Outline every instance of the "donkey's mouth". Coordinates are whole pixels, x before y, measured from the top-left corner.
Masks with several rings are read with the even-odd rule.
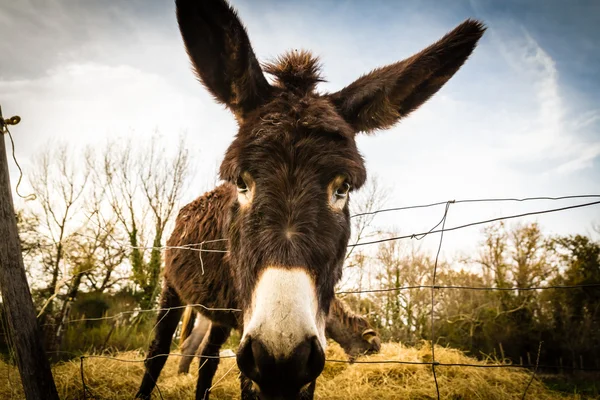
[[[261,390],[263,389],[254,382],[253,385],[255,392],[256,397],[261,400],[306,400],[313,399],[314,395],[315,385],[316,380],[307,384],[301,388],[297,391],[293,392],[279,393],[272,393],[267,390]]]
[[[260,339],[247,336],[241,344],[237,356],[238,365],[242,373],[254,383],[254,387],[258,387],[262,399],[301,399],[306,397],[301,395],[306,389],[321,373],[325,364],[324,352],[317,337],[308,338],[300,344],[286,357],[276,357],[271,354]]]

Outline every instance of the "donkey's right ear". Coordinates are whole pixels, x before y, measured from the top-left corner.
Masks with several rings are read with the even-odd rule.
[[[345,88],[329,96],[343,118],[358,132],[371,132],[375,130],[388,128],[419,107],[441,88],[460,68],[472,52],[486,29],[482,22],[468,19],[438,41],[420,52],[402,61],[376,69],[360,78]]]
[[[228,106],[238,119],[243,119],[245,114],[251,111],[266,101],[271,95],[273,89],[266,79],[252,49],[248,36],[235,11],[223,0],[176,0],[177,18],[179,26],[187,52],[200,80],[218,101]]]

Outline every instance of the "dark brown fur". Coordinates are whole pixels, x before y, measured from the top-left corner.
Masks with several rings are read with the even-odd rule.
[[[205,242],[204,248],[227,249],[228,253],[201,253],[187,249],[170,249],[165,254],[164,285],[160,303],[163,309],[189,304],[203,304],[196,309],[212,322],[201,357],[204,365],[199,374],[196,399],[207,398],[218,363],[219,349],[233,329],[243,329],[244,312],[251,312],[252,297],[259,277],[269,265],[284,269],[301,268],[315,283],[319,316],[325,316],[334,297],[334,287],[341,277],[343,261],[350,233],[350,222],[347,200],[334,193],[346,184],[358,190],[366,180],[366,170],[355,141],[356,134],[390,127],[430,98],[460,67],[472,52],[484,29],[480,22],[468,20],[433,45],[406,60],[374,70],[336,93],[319,94],[315,86],[322,80],[317,59],[308,52],[290,52],[263,68],[277,79],[273,85],[268,82],[255,56],[245,30],[232,8],[223,0],[176,0],[178,22],[187,51],[199,79],[218,101],[226,105],[238,121],[239,131],[226,152],[219,172],[225,183],[186,206],[179,213],[169,246],[192,245]],[[287,359],[273,359],[266,348],[249,336],[238,352],[238,364],[243,372],[241,376],[242,398],[311,399],[324,359],[323,350],[312,342],[309,354],[301,347]],[[155,338],[149,350],[145,375],[137,397],[148,399],[166,359],[155,355],[169,352],[172,336],[181,316],[181,309],[159,312]],[[243,178],[251,189],[251,203],[242,208],[236,186]],[[217,310],[212,308],[239,309],[243,312]],[[216,239],[228,239],[224,242],[207,243]],[[256,393],[253,379],[261,389]]]

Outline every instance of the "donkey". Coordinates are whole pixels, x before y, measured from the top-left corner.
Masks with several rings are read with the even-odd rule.
[[[350,361],[354,361],[358,356],[379,353],[381,346],[381,341],[377,333],[371,326],[367,319],[352,312],[342,300],[334,298],[331,303],[330,309],[326,321],[326,337],[330,338],[338,343],[349,357]],[[195,354],[204,347],[203,339],[208,338],[207,333],[211,322],[200,314],[196,317],[189,315],[191,310],[189,307],[184,313],[180,351],[185,356],[180,358],[178,369],[179,374],[187,374]],[[193,325],[193,330],[188,328]]]
[[[197,310],[212,323],[201,356],[203,366],[198,375],[196,398],[208,398],[221,346],[234,328],[243,333],[236,357],[240,371],[242,399],[313,399],[316,380],[325,366],[325,321],[339,280],[350,234],[349,194],[363,185],[366,179],[365,165],[356,145],[356,135],[390,127],[424,103],[446,83],[469,57],[486,28],[479,21],[467,20],[430,47],[402,61],[375,69],[339,91],[332,93],[317,93],[316,85],[323,81],[318,60],[307,51],[293,51],[261,66],[255,56],[247,34],[236,13],[225,0],[176,0],[177,19],[186,49],[198,78],[218,102],[227,106],[236,118],[239,130],[226,152],[219,171],[224,183],[181,209],[168,246],[178,246],[224,239],[228,253],[202,253],[202,265],[197,252],[186,249],[170,249],[165,254],[164,280],[154,339],[147,354],[146,369],[137,397],[148,398],[162,369],[184,304],[203,304]],[[267,80],[265,73],[274,76],[272,81]]]
[[[325,330],[326,336],[338,343],[349,357],[350,361],[354,361],[358,356],[378,353],[381,348],[381,341],[377,333],[371,326],[367,319],[354,313],[344,302],[335,297],[332,301],[326,321],[326,325]]]

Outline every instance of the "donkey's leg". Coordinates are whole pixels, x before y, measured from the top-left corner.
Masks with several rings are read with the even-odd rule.
[[[301,394],[300,397],[301,400],[313,400],[314,398],[314,394],[316,386],[316,380],[312,382],[311,382]]]
[[[212,324],[210,328],[206,342],[203,346],[199,362],[200,362],[196,392],[196,400],[208,400],[213,378],[219,364],[219,353],[221,347],[229,337],[232,328]]]
[[[196,325],[188,337],[181,346],[181,353],[185,355],[180,359],[178,373],[180,374],[189,373],[190,366],[196,354],[200,357],[204,346],[208,339],[208,332],[211,326],[210,320],[198,313]]]
[[[155,356],[169,353],[173,334],[174,334],[183,311],[181,308],[171,309],[172,307],[181,307],[181,302],[174,289],[170,287],[165,283],[161,294],[160,307],[162,310],[158,313],[156,326],[154,327],[155,337],[150,346],[145,362],[146,370],[140,388],[135,398],[150,399],[150,395],[156,384],[156,382],[167,359],[167,356]]]
[[[191,364],[200,345],[205,337],[207,333],[206,325],[198,324],[200,325],[195,326],[189,335],[182,344],[180,350],[183,355],[179,363],[178,372],[179,374],[183,374],[188,373]]]
[[[251,380],[241,373],[240,375],[241,397],[242,400],[257,400],[258,398],[254,390],[252,389],[253,385]]]

